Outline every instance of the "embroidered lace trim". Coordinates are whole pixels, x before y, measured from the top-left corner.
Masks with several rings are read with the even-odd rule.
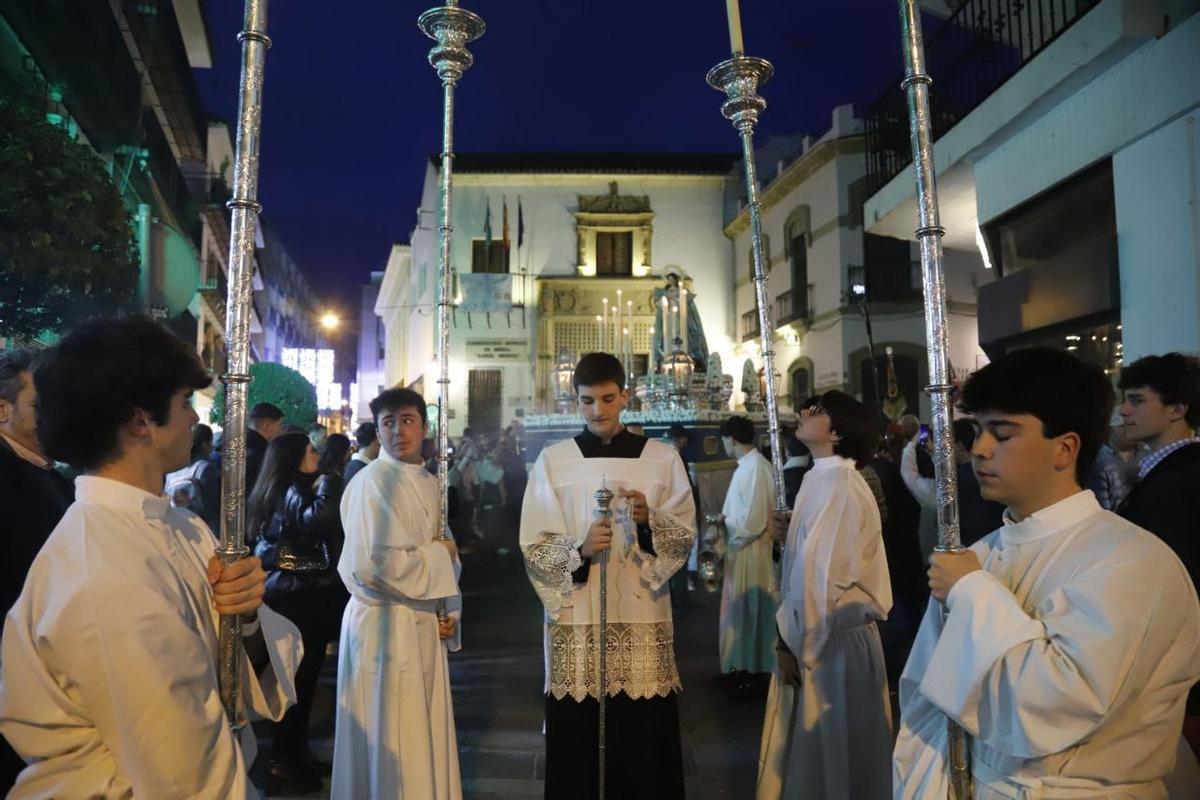
[[[668,582],[670,578],[688,559],[694,542],[694,531],[680,524],[670,514],[656,512],[651,515],[650,522],[652,542],[656,555],[641,554],[641,576],[656,591]]]
[[[573,586],[571,574],[583,564],[579,552],[565,535],[546,533],[542,541],[527,548],[524,552],[528,576],[537,594],[552,615],[556,615],[560,609],[571,606]]]
[[[682,688],[675,662],[673,643],[673,626],[670,621],[649,623],[609,623],[607,627],[607,694],[612,696],[623,692],[633,699],[663,697]],[[568,696],[578,702],[589,696],[598,698],[598,626],[547,624],[546,673],[546,692],[560,700]]]

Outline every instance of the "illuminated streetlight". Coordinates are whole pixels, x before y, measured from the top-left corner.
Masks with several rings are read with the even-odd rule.
[[[320,318],[320,323],[323,329],[330,331],[337,329],[340,324],[340,320],[336,313],[327,310]]]

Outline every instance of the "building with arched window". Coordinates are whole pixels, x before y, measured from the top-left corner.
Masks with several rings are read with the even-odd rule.
[[[760,190],[768,289],[780,399],[785,410],[801,407],[810,396],[833,388],[846,391],[897,416],[906,411],[928,416],[928,400],[921,390],[927,382],[924,318],[920,264],[915,244],[864,232],[862,211],[866,186],[866,144],[861,120],[854,117],[851,106],[834,108],[831,128],[816,141],[806,136],[794,158],[780,161],[773,177]],[[947,282],[952,367],[960,378],[983,361],[976,331],[976,287],[985,274],[977,259],[947,256]],[[738,324],[733,362],[726,362],[726,371],[739,375],[746,360],[761,368],[760,338],[751,255],[748,209],[741,208],[726,225],[725,234],[733,242],[735,294]],[[868,340],[867,314],[873,336]],[[869,356],[874,345],[875,369]],[[744,399],[735,395],[735,407]]]

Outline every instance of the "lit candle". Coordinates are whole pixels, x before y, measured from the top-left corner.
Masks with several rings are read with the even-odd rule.
[[[678,305],[670,307],[670,321],[672,330],[671,340],[673,348],[675,342],[679,340],[680,336],[678,321]]]
[[[602,352],[604,348],[603,345],[603,320],[601,315],[596,315],[597,331],[597,351]]]
[[[608,322],[609,308],[609,301],[606,297],[602,299],[603,308],[603,312],[601,334],[601,343],[600,348],[603,353],[607,351]]]
[[[727,16],[728,20],[730,44],[731,50],[733,54],[738,55],[743,53],[744,49],[740,16],[739,4],[739,0],[726,0]]]
[[[688,305],[687,301],[688,295],[687,289],[680,286],[680,311],[679,320],[681,344],[681,348],[684,353],[688,353]]]
[[[621,327],[620,320],[622,308],[622,289],[617,289],[617,298],[613,308],[614,314],[613,331],[617,354],[620,359],[623,353],[623,344],[621,340],[620,333]]]
[[[629,374],[632,366],[630,338],[630,333],[628,328],[624,328],[623,333],[621,350],[625,365],[625,369],[628,381]]]

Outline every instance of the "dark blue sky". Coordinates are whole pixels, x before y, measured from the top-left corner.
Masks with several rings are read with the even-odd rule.
[[[391,242],[406,240],[412,228],[427,156],[440,147],[441,85],[426,60],[430,42],[415,26],[418,14],[437,3],[419,0],[272,0],[268,30],[275,43],[267,55],[260,193],[266,216],[281,233],[289,251],[322,295],[356,309],[359,284],[384,265]],[[705,84],[706,70],[728,55],[724,2],[716,0],[465,0],[464,5],[485,17],[487,33],[470,47],[477,60],[457,91],[457,151],[737,151],[736,133],[719,112],[720,96]],[[771,134],[825,131],[835,104],[853,101],[860,114],[901,71],[897,0],[804,3],[797,0],[741,0],[746,50],[773,62],[777,74],[762,92],[770,104],[757,131],[760,142]],[[211,0],[205,4],[215,68],[195,72],[203,104],[210,115],[232,121],[236,116],[241,1]]]

